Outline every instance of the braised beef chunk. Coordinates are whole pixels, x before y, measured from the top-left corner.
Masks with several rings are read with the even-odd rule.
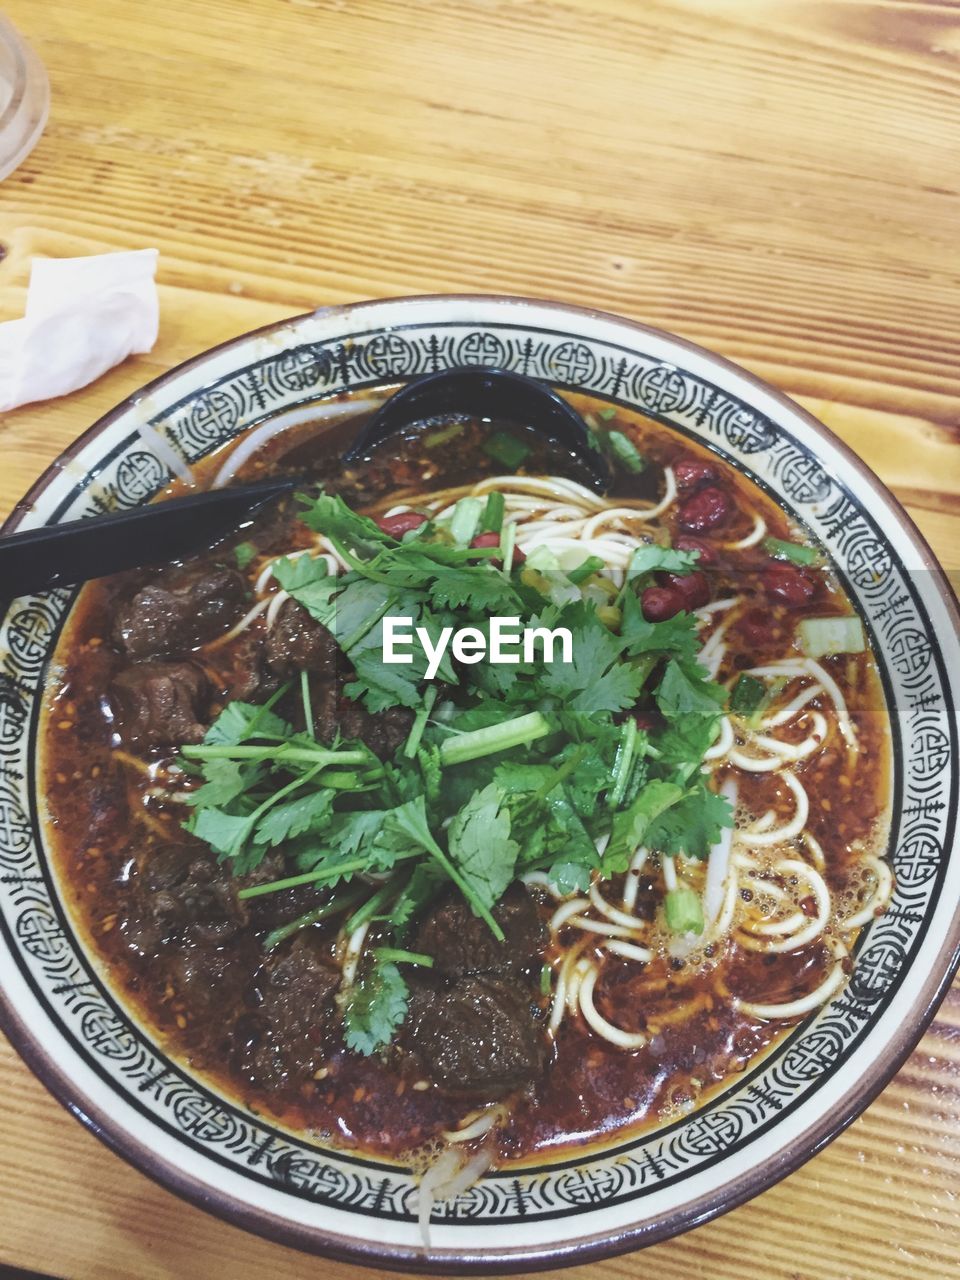
[[[306,609],[292,598],[284,603],[269,634],[266,645],[266,662],[271,671],[282,678],[289,678],[303,671],[318,673],[334,672],[339,649],[333,635],[321,624],[313,619]]]
[[[333,999],[341,977],[322,947],[308,935],[298,935],[279,958],[268,965],[262,989],[263,1000],[258,1016],[259,1030],[245,1047],[245,1067],[249,1077],[261,1086],[280,1087],[308,1079],[319,1067],[329,1047],[329,1030],[336,1014]]]
[[[499,942],[485,922],[474,915],[461,896],[451,897],[432,908],[421,923],[414,950],[434,957],[434,972],[457,977],[472,973],[517,974],[534,966],[539,970],[546,934],[533,899],[522,885],[515,883],[493,909],[493,916],[504,932],[504,943]]]
[[[344,740],[360,739],[381,759],[390,759],[408,737],[414,714],[406,707],[392,707],[374,715],[366,711],[362,704],[346,696],[338,683],[324,682],[313,691],[314,730],[319,740],[329,743],[333,741],[338,732]]]
[[[212,639],[230,627],[240,616],[245,598],[244,580],[236,570],[215,563],[176,567],[163,573],[142,588],[118,610],[114,621],[113,639],[116,646],[136,659],[182,653]]]
[[[485,975],[467,976],[451,986],[437,990],[419,986],[411,994],[409,1012],[401,1031],[401,1046],[412,1055],[419,1069],[451,1094],[495,1099],[532,1084],[541,1076],[547,1061],[547,1043],[541,1032],[528,994],[508,981]]]
[[[141,662],[128,668],[115,677],[110,686],[110,703],[116,731],[126,746],[136,748],[161,747],[200,742],[206,731],[205,720],[211,692],[207,678],[194,664],[182,662]]]
[[[218,864],[205,850],[194,845],[166,844],[148,849],[139,867],[132,872],[133,890],[133,908],[121,926],[129,949],[147,956],[168,942],[179,941],[213,946],[234,937],[245,922],[246,912],[236,895],[236,886],[229,872]]]
[[[192,1039],[215,1037],[220,1041],[238,1007],[242,1007],[245,984],[249,977],[249,967],[243,963],[235,950],[206,947],[186,947],[171,956],[170,975],[175,1001],[182,1006],[188,1023],[200,1023],[191,1027]]]
[[[265,701],[277,688],[280,682],[275,674],[268,667],[265,660],[265,647],[258,632],[247,628],[231,646],[232,662],[228,670],[223,672],[223,682],[228,691],[228,699],[256,703]]]

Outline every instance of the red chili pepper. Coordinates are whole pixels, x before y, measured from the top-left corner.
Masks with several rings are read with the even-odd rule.
[[[398,513],[388,516],[377,517],[375,522],[383,532],[399,540],[405,533],[420,528],[428,519],[423,515],[412,511]]]

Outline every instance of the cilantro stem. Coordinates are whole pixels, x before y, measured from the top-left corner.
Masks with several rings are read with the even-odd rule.
[[[265,951],[270,951],[297,932],[347,909],[362,897],[365,891],[365,887],[357,886],[343,894],[305,913],[293,920],[273,930],[264,937],[263,946]]]
[[[344,924],[344,930],[348,935],[373,918],[398,892],[398,879],[394,876],[389,880],[357,909]]]
[[[449,877],[458,888],[471,907],[487,924],[499,942],[505,941],[505,935],[487,907],[479,899],[459,873],[445,853],[433,841],[429,850]]]
[[[373,955],[380,961],[407,963],[429,968],[434,967],[434,958],[428,955],[389,947],[373,948]]]
[[[353,791],[368,790],[380,780],[380,772],[363,775],[354,771],[341,770],[337,771],[323,772],[317,779],[318,785],[336,790]]]
[[[540,712],[535,711],[499,724],[460,734],[440,744],[440,763],[446,767],[468,762],[492,754],[502,752],[538,739],[552,732],[550,724]]]
[[[260,885],[250,886],[239,891],[237,897],[244,900],[277,892],[326,879],[334,879],[370,869],[370,859],[366,857],[358,857],[330,866]],[[397,861],[421,856],[421,850],[412,850],[397,855]]]
[[[617,809],[622,803],[633,762],[637,739],[637,727],[633,716],[629,715],[623,725],[620,742],[614,766],[613,785],[608,794],[608,803],[610,808]]]
[[[280,801],[292,792],[307,784],[323,768],[322,764],[317,764],[298,777],[293,779],[261,803],[249,816],[247,820],[247,833],[252,832],[260,818]]]
[[[303,706],[306,730],[312,738],[316,738],[310,691],[309,686],[309,676],[308,672],[305,668],[301,673],[301,694]]]
[[[539,802],[547,797],[557,786],[565,782],[567,778],[573,775],[587,752],[588,748],[586,744],[581,744],[562,765],[557,768],[553,778],[538,789],[529,799],[534,802]]]
[[[371,757],[369,751],[283,746],[277,749],[253,746],[220,744],[184,745],[180,750],[187,758],[206,759],[270,759],[275,764],[291,761],[324,766],[333,764],[346,765],[370,763]]]
[[[415,717],[403,750],[404,757],[410,760],[414,759],[420,744],[425,727],[437,697],[437,685],[430,685],[424,695],[423,702]]]

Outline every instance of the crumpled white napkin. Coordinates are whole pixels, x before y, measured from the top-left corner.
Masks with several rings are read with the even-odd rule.
[[[150,351],[158,335],[159,309],[155,278],[158,255],[156,248],[74,258],[33,260],[24,319],[0,323],[0,413],[30,402],[58,397],[88,384],[132,354]]]

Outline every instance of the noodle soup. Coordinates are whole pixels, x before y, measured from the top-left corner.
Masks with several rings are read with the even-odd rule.
[[[881,688],[861,623],[818,547],[758,487],[689,439],[610,404],[578,401],[616,470],[610,494],[595,493],[570,458],[512,423],[442,422],[378,450],[355,471],[336,465],[333,436],[302,428],[209,459],[203,475],[229,482],[293,468],[325,490],[312,506],[286,502],[190,563],[86,585],[60,642],[42,730],[45,796],[74,912],[116,988],[170,1051],[254,1109],[335,1146],[413,1162],[425,1170],[425,1207],[495,1165],[530,1160],[674,1119],[704,1101],[845,985],[857,933],[890,899],[888,734]],[[492,611],[574,626],[572,663],[446,664],[433,681],[380,668],[375,640],[384,617],[429,598],[430,618],[476,623]]]

